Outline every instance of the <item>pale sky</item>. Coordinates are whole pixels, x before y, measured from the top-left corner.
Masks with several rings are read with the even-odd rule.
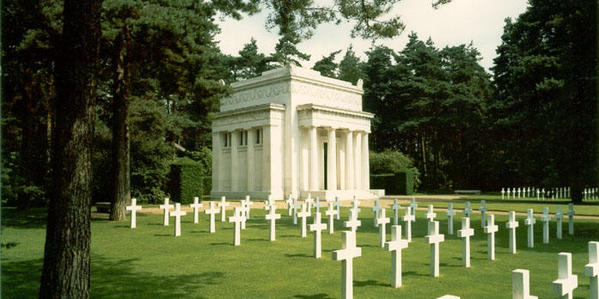
[[[510,17],[515,19],[526,10],[527,0],[454,0],[436,10],[431,7],[431,1],[415,0],[404,0],[398,3],[391,13],[400,15],[406,27],[405,31],[397,38],[377,41],[377,44],[383,44],[397,51],[401,50],[406,43],[408,34],[412,31],[416,32],[421,40],[425,40],[430,36],[438,48],[456,45],[473,43],[474,47],[478,49],[482,56],[481,65],[488,70],[493,66],[493,59],[496,55],[495,51],[501,40],[505,18]],[[278,40],[277,28],[273,28],[270,32],[265,29],[265,20],[268,12],[264,11],[256,15],[249,17],[245,16],[242,20],[238,21],[228,18],[222,21],[218,21],[222,31],[217,37],[222,52],[226,54],[237,55],[239,50],[252,38],[256,39],[260,52],[267,54],[274,52],[274,48]],[[312,56],[309,62],[301,62],[304,67],[312,67],[316,61],[336,50],[343,50],[337,57],[337,62],[342,58],[348,46],[353,43],[354,50],[364,61],[366,57],[364,53],[371,47],[371,41],[358,38],[352,39],[350,33],[353,26],[349,23],[342,23],[338,25],[330,24],[323,24],[319,26],[310,40],[303,41],[298,47],[303,52]]]

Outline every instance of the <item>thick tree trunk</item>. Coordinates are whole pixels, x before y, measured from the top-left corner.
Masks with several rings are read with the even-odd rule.
[[[117,51],[114,61],[116,68],[114,82],[113,114],[112,123],[112,163],[113,171],[112,206],[110,216],[110,220],[121,220],[125,219],[126,206],[130,201],[131,197],[130,192],[130,148],[128,118],[130,79],[129,66],[127,61],[128,29],[125,25],[117,43]]]
[[[57,95],[53,150],[53,190],[48,211],[44,261],[39,298],[90,298],[90,211],[92,168],[91,164],[92,142],[94,130],[94,102],[96,95],[96,71],[99,48],[101,0],[84,1],[74,0],[64,0],[63,34],[60,51],[57,56],[56,71],[56,89]]]

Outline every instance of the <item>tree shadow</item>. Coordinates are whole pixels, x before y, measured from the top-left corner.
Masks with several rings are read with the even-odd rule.
[[[91,283],[91,297],[112,298],[140,298],[145,296],[160,297],[184,297],[189,296],[189,290],[194,289],[201,289],[203,286],[221,284],[225,276],[224,272],[209,271],[199,273],[180,275],[153,275],[153,273],[142,273],[134,272],[134,265],[139,259],[128,259],[122,260],[108,259],[97,256],[92,256]]]
[[[402,272],[402,275],[405,276],[417,276],[427,277],[431,276],[427,274],[423,274],[413,271],[408,271],[406,272]]]
[[[210,245],[216,246],[231,245],[232,245],[232,242],[213,242],[215,243],[210,243]]]
[[[46,224],[47,212],[47,208],[34,208],[21,210],[14,207],[3,207],[2,210],[1,225],[4,227],[33,228],[44,228]]]

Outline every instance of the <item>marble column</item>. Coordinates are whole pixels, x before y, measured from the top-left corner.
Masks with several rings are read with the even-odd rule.
[[[362,189],[362,170],[361,172],[362,164],[362,153],[361,155],[362,147],[362,133],[360,132],[355,132],[355,136],[354,155],[355,160],[354,161],[354,176],[355,174],[354,183],[354,189]]]
[[[270,178],[271,174],[271,156],[270,147],[271,139],[270,141],[271,134],[269,125],[265,125],[267,126],[262,127],[263,139],[263,157],[262,161],[263,169],[263,180],[262,187],[263,191],[269,192],[271,188],[271,182]]]
[[[355,178],[353,167],[354,163],[353,142],[353,131],[347,130],[345,136],[345,143],[346,151],[345,155],[346,161],[345,165],[346,177],[345,175],[346,183],[346,190],[350,190],[354,189],[354,176]]]
[[[254,156],[255,134],[255,129],[251,128],[248,131],[246,143],[247,145],[247,191],[254,191],[255,185],[254,180],[255,182],[255,163]]]
[[[336,132],[335,128],[328,128],[328,137],[327,160],[327,190],[337,190],[337,180],[336,173],[337,175],[336,156]]]
[[[220,179],[221,173],[219,168],[222,163],[221,151],[222,151],[221,147],[222,137],[220,132],[213,132],[212,137],[212,149],[213,153],[212,164],[212,172],[213,170],[212,179],[212,191],[221,191],[222,187]]]
[[[369,162],[369,149],[368,138],[369,134],[365,132],[362,136],[362,170],[361,168],[362,174],[362,186],[361,184],[362,189],[366,190],[370,190],[370,185]]]
[[[345,151],[344,138],[340,138],[337,140],[341,141],[336,145],[337,153],[337,184],[338,190],[346,190],[346,181],[345,177],[346,173],[345,170],[346,166]]]
[[[310,161],[309,157],[310,153],[308,130],[307,128],[301,128],[300,131],[301,136],[300,149],[301,169],[300,167],[301,177],[301,191],[306,191],[310,190]]]
[[[309,135],[310,143],[309,141],[310,150],[309,148],[310,154],[310,191],[319,190],[318,169],[318,154],[317,147],[318,149],[317,138],[317,127],[309,127]]]
[[[239,131],[232,131],[231,134],[231,170],[230,168],[231,176],[231,191],[238,191],[239,187],[238,181],[239,182],[238,168],[238,163],[239,163],[238,159]]]

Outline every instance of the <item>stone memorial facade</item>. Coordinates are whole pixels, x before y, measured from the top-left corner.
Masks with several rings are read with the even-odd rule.
[[[355,195],[359,198],[376,198],[376,193],[371,192],[369,184],[369,148],[368,141],[373,114],[362,111],[362,83],[355,84],[322,76],[316,71],[290,66],[265,72],[259,77],[233,83],[231,95],[221,100],[220,110],[214,117],[212,125],[213,165],[211,198],[216,199],[225,196],[232,198],[241,198],[249,194],[252,198],[265,199],[270,195],[277,200],[282,200],[287,195],[306,199],[309,195],[332,201],[337,196],[342,199],[349,199]]]

